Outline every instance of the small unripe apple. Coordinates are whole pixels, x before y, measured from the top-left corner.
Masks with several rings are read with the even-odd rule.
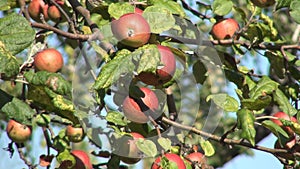
[[[44,14],[43,15],[46,22],[49,18],[48,17],[48,11],[47,13],[48,8],[48,4],[44,4],[46,3],[42,0],[33,0],[29,3],[28,8],[28,12],[31,18],[37,22],[41,22],[40,15],[40,14]]]
[[[85,135],[83,129],[84,128],[78,127],[73,127],[72,125],[68,125],[66,129],[66,136],[68,137],[69,141],[77,143],[78,142],[80,142],[84,139]]]
[[[226,18],[228,19],[222,19],[215,23],[212,28],[211,33],[214,38],[214,39],[221,40],[233,38],[234,34],[239,30],[239,25],[237,21],[231,18]]]
[[[166,157],[170,162],[173,162],[177,164],[177,168],[180,169],[186,169],[186,167],[183,160],[179,155],[171,153],[167,153],[162,156]],[[162,157],[160,156],[161,157],[156,158],[153,164],[152,163],[151,169],[163,169],[161,165],[161,161]]]
[[[36,69],[41,71],[44,70],[50,72],[56,72],[60,70],[63,66],[64,62],[63,63],[63,58],[60,52],[53,48],[48,48],[50,49],[46,49],[37,53],[34,58],[34,65]]]
[[[129,96],[127,96],[123,102],[123,110],[125,117],[129,120],[133,122],[140,123],[144,123],[148,122],[149,118],[148,119],[147,113],[151,113],[156,111],[158,109],[159,105],[158,99],[156,95],[153,91],[148,88],[144,87],[140,88],[140,89],[144,94],[145,96],[139,99],[139,101]]]
[[[271,119],[274,123],[281,127],[289,134],[294,134],[294,132],[290,127],[284,126],[280,120],[279,119],[283,119],[293,121],[291,122],[296,122],[297,124],[297,119],[295,117],[291,117],[285,113],[283,112],[278,112],[274,114],[273,117],[275,117],[279,118],[278,120],[276,119]]]
[[[128,164],[134,164],[141,160],[137,157],[140,157],[139,153],[141,153],[139,149],[137,148],[136,141],[139,139],[144,139],[144,138],[141,134],[134,132],[129,133],[131,134],[132,138],[126,138],[128,139],[123,147],[124,149],[121,151],[125,151],[124,154],[125,155],[126,153],[126,156],[120,156],[120,160],[125,163]]]
[[[165,46],[157,45],[158,50],[159,50],[161,62],[164,65],[162,66],[156,70],[156,74],[154,74],[150,72],[143,72],[138,75],[138,79],[145,83],[149,85],[153,85],[155,86],[163,84],[171,80],[174,73],[176,69],[176,60],[174,55],[171,50],[167,47]]]
[[[8,123],[7,126],[6,131],[9,138],[13,141],[17,143],[23,143],[29,139],[31,135],[31,129],[30,127],[20,123],[16,121],[11,119]]]
[[[72,150],[71,152],[72,156],[73,154],[76,160],[76,163],[74,168],[77,169],[93,169],[93,168],[92,164],[88,155],[85,151],[79,150]]]
[[[251,1],[254,5],[262,8],[269,7],[275,4],[275,0],[251,0]]]
[[[129,13],[123,15],[117,20],[112,21],[111,26],[112,32],[113,34],[116,38],[118,40],[123,44],[132,47],[138,47],[142,46],[147,43],[150,37],[150,27],[148,23],[143,17],[142,15],[135,13]]]
[[[194,152],[189,154],[184,158],[188,159],[188,161],[191,165],[191,162],[201,164],[201,165],[206,163],[206,159],[204,155],[202,153],[198,152]]]

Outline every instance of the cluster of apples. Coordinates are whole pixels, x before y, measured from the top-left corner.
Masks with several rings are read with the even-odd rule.
[[[50,19],[55,22],[56,22],[64,18],[61,13],[57,6],[56,6],[52,4],[50,5],[45,3],[44,0],[33,0],[29,3],[28,8],[28,12],[31,18],[37,22],[41,22],[41,13],[43,16],[45,21],[47,21]],[[64,1],[62,0],[56,0],[56,3],[61,6],[65,5],[64,4]]]

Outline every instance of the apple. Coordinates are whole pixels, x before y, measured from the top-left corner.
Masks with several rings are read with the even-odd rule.
[[[50,72],[56,72],[60,70],[63,66],[64,62],[63,63],[63,58],[60,52],[53,48],[48,48],[50,49],[46,49],[37,53],[34,58],[34,65],[36,69],[41,71],[44,70]]]
[[[135,132],[131,132],[130,135],[131,133],[132,138],[128,138],[126,135],[126,139],[128,139],[123,147],[124,149],[121,151],[125,151],[127,155],[128,156],[122,156],[121,154],[120,159],[121,161],[127,164],[134,164],[140,161],[139,155],[140,151],[137,147],[136,145],[136,141],[139,139],[144,139],[144,136],[140,134]]]
[[[166,157],[170,162],[172,162],[176,163],[178,169],[186,169],[186,167],[183,160],[181,159],[179,155],[171,153],[167,153],[162,156]],[[161,162],[160,164],[162,158],[160,155],[159,157],[155,159],[154,163],[152,164],[151,169],[163,169],[163,166],[161,166]]]
[[[47,21],[49,19],[47,9],[48,11],[48,4],[44,4],[46,3],[42,0],[33,0],[29,3],[28,8],[28,12],[31,18],[37,22],[41,22],[40,15],[41,14],[43,14],[45,21]]]
[[[275,0],[251,0],[251,1],[254,5],[262,8],[269,7],[275,4]]]
[[[93,169],[93,168],[92,164],[88,155],[85,151],[79,150],[72,150],[71,152],[72,156],[73,154],[76,160],[76,163],[74,168],[79,169]]]
[[[198,152],[194,152],[189,154],[184,158],[188,159],[187,161],[191,164],[192,164],[191,162],[200,164],[201,165],[205,164],[206,163],[206,159],[204,155],[202,153]]]
[[[135,7],[135,9],[134,13],[142,15],[143,14],[143,10],[142,10],[139,8]]]
[[[16,121],[11,119],[10,121],[9,119],[7,126],[6,131],[8,135],[9,138],[13,141],[17,143],[23,143],[29,139],[31,135],[31,127],[27,126]]]
[[[138,75],[138,79],[145,83],[145,84],[157,86],[158,85],[163,84],[171,80],[174,73],[176,69],[176,60],[174,55],[170,49],[171,48],[169,48],[165,46],[157,45],[158,50],[159,50],[161,62],[163,65],[160,69],[159,67],[156,71],[156,74],[154,74],[150,72],[143,72]]]
[[[136,48],[142,46],[147,43],[150,37],[150,27],[148,23],[143,17],[142,15],[135,13],[129,13],[123,15],[117,20],[112,21],[111,26],[112,32],[113,34],[116,38],[118,40],[123,44],[132,47]]]
[[[48,9],[48,15],[51,20],[56,22],[60,20],[62,17],[60,10],[55,5],[51,5]]]
[[[294,132],[290,127],[284,126],[280,120],[279,119],[283,119],[293,121],[291,122],[296,122],[297,124],[297,119],[294,117],[288,117],[290,116],[283,112],[278,112],[274,114],[273,117],[275,117],[279,118],[278,120],[276,119],[271,119],[274,123],[281,127],[289,134],[294,134]]]
[[[279,149],[285,149],[289,150],[291,149],[295,146],[296,146],[298,147],[294,149],[297,151],[299,150],[297,143],[296,145],[296,139],[294,135],[292,138],[291,136],[291,138],[287,140],[283,140],[282,146],[280,145],[279,140],[276,141],[274,145],[274,148]],[[288,153],[277,153],[277,155],[286,159],[290,159],[293,160],[294,158],[292,154]]]
[[[66,129],[66,136],[68,137],[69,141],[77,143],[78,142],[80,142],[84,139],[85,135],[83,129],[84,128],[78,127],[73,127],[72,125],[68,125]]]
[[[123,102],[123,111],[126,118],[131,121],[138,123],[144,123],[148,122],[149,118],[148,117],[145,113],[145,111],[149,112],[149,108],[151,110],[150,113],[153,112],[154,112],[158,109],[159,105],[158,99],[156,95],[153,91],[148,88],[144,87],[141,87],[140,89],[144,94],[145,96],[139,99],[140,102],[139,102],[135,99],[129,96],[126,97]]]
[[[228,19],[222,19],[215,23],[212,28],[211,33],[214,38],[214,39],[221,40],[228,39],[232,38],[235,33],[235,32],[239,30],[239,25],[237,21],[231,18],[226,18]]]

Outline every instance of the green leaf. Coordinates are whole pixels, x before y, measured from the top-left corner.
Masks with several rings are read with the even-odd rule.
[[[166,151],[167,151],[171,148],[171,144],[172,144],[171,140],[167,138],[160,137],[158,140],[158,142],[162,148]]]
[[[166,0],[168,1],[163,0],[165,1],[159,0],[151,0],[151,4],[153,4],[153,6],[158,6],[167,10],[173,14],[177,14],[182,17],[185,17],[186,15],[184,10],[180,4],[174,1]]]
[[[278,89],[273,93],[273,97],[274,101],[278,104],[280,110],[281,110],[291,116],[295,116],[293,115],[297,114],[297,110],[293,107],[289,101],[289,100],[285,95],[280,89]]]
[[[153,157],[157,154],[157,150],[156,146],[151,140],[139,139],[138,139],[136,143],[137,146],[139,150],[146,154],[149,157]]]
[[[58,156],[57,154],[56,158],[59,163],[61,163],[62,166],[59,168],[63,167],[61,168],[72,168],[72,166],[74,166],[76,162],[76,160],[74,156],[70,154],[72,153],[68,152],[70,151],[66,149],[63,151],[58,153]]]
[[[34,120],[37,125],[44,127],[48,126],[51,121],[51,119],[50,115],[42,113],[43,114],[38,114],[35,118]]]
[[[199,59],[193,66],[193,73],[197,83],[203,84],[207,77],[207,73],[206,75],[207,71],[206,67]]]
[[[289,12],[291,16],[295,21],[296,22],[299,24],[300,24],[300,2],[299,0],[295,0],[291,2],[290,7],[290,12]]]
[[[106,51],[101,47],[94,41],[91,41],[90,43],[93,48],[100,56],[104,58],[105,62],[111,61],[110,60],[110,58]]]
[[[0,18],[0,44],[4,44],[5,48],[13,55],[14,55],[22,51],[27,47],[34,41],[35,37],[35,32],[32,28],[27,20],[23,17],[22,16],[15,13],[13,13],[6,16],[7,17]]]
[[[102,133],[102,128],[98,127],[96,128],[88,128],[87,132],[87,136],[92,143],[98,147],[102,148],[100,147],[102,147],[102,142],[100,137],[99,134]]]
[[[129,13],[134,13],[134,6],[130,5],[130,3],[114,3],[110,4],[108,8],[108,12],[111,16],[112,17],[116,19],[118,19],[123,15]]]
[[[278,87],[279,84],[276,82],[272,80],[268,77],[267,76],[263,76],[259,81],[257,85],[250,91],[250,96],[252,99],[256,99],[260,97],[260,96],[264,96],[268,94],[272,94]]]
[[[129,74],[136,70],[138,72],[136,73],[145,72],[155,72],[155,71],[160,63],[160,56],[156,45],[145,45],[132,52],[132,53],[129,51],[125,49],[120,51],[116,54],[115,58],[113,59],[105,65],[104,65],[93,86],[94,89],[97,90],[106,88],[110,87],[113,83],[120,79],[120,76],[123,75]]]
[[[116,155],[113,154],[109,160],[107,164],[108,168],[108,169],[112,169],[119,168],[120,162],[120,157]]]
[[[237,112],[238,128],[242,130],[241,137],[247,140],[254,146],[255,144],[255,139],[256,131],[254,127],[254,124],[255,118],[252,112],[246,109],[241,109]]]
[[[233,6],[233,2],[230,0],[216,0],[214,1],[213,2],[212,7],[213,13],[217,15],[222,16],[226,15],[231,12]]]
[[[279,53],[281,52],[279,50],[278,53],[269,51],[267,51],[266,50],[265,55],[268,59],[271,65],[271,67],[279,78],[284,78],[285,71],[284,60],[283,56]]]
[[[219,93],[221,94],[215,94],[209,95],[206,99],[207,103],[210,100],[215,101],[213,102],[225,111],[228,112],[236,112],[238,110],[239,106],[239,104],[237,100],[227,94],[223,93]]]
[[[30,84],[40,86],[45,86],[47,87],[56,93],[61,95],[65,95],[70,96],[71,94],[71,84],[63,78],[63,76],[57,73],[52,73],[45,71],[39,71],[35,73],[30,71],[25,73],[24,76],[28,82]]]
[[[246,109],[253,110],[259,110],[263,109],[268,106],[271,102],[272,101],[272,97],[268,95],[264,96],[261,96],[256,99],[245,99],[241,100],[242,107]]]
[[[19,73],[19,64],[16,58],[8,51],[7,50],[2,42],[0,40],[0,78],[9,78],[15,76]]]
[[[60,130],[58,134],[58,135],[55,136],[53,140],[53,147],[57,150],[59,151],[57,152],[62,152],[66,150],[71,148],[68,140],[65,134],[66,133],[66,129],[65,128],[61,130]]]
[[[277,0],[276,6],[276,10],[286,7],[289,7],[291,3],[293,0]]]
[[[30,106],[21,100],[17,99],[18,98],[13,98],[12,101],[4,105],[1,110],[11,119],[14,119],[19,122],[26,125],[31,125],[31,119],[32,119],[35,112]]]
[[[262,125],[267,128],[275,135],[279,138],[280,134],[287,138],[289,138],[289,137],[286,131],[284,130],[279,126],[270,120],[266,120],[262,122]]]
[[[214,155],[215,154],[215,150],[213,146],[210,142],[211,141],[200,139],[200,145],[203,150],[205,154],[205,156],[209,157]]]
[[[170,12],[166,9],[160,6],[150,6],[145,9],[143,13],[143,16],[147,21],[149,23],[151,32],[159,34],[172,28],[175,26],[175,19],[173,16],[171,12]]]
[[[124,116],[119,112],[115,111],[110,111],[106,116],[106,120],[109,122],[114,123],[116,125],[122,126],[126,126],[127,124],[128,123],[124,120]]]

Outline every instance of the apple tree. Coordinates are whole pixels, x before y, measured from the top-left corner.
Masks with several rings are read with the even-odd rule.
[[[299,110],[300,86],[300,2],[296,0],[201,0],[197,1],[179,0],[39,0],[1,0],[0,6],[0,96],[1,138],[7,137],[4,156],[13,156],[18,154],[25,167],[32,168],[127,168],[138,163],[145,168],[177,168],[182,169],[219,167],[241,154],[251,154],[254,149],[273,155],[287,168],[299,168],[300,152],[299,136],[300,132],[300,114]],[[277,137],[276,143],[269,147],[259,146],[258,142],[270,134]],[[39,148],[43,153],[32,155],[34,145],[30,144],[37,139],[43,140]]]

